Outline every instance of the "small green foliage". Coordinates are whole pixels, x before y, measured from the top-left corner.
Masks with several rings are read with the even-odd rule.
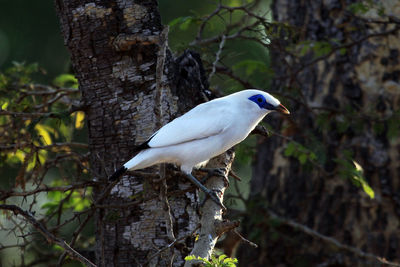
[[[236,71],[240,69],[244,69],[245,71],[246,76],[249,76],[256,72],[267,73],[272,73],[272,70],[268,68],[264,61],[263,62],[255,60],[242,60],[234,65],[232,68],[235,72]]]
[[[329,42],[325,41],[321,41],[317,42],[314,42],[312,48],[314,53],[314,57],[317,58],[326,55],[330,53],[332,49],[332,45]]]
[[[7,85],[9,81],[15,82],[19,85],[25,84],[31,82],[32,80],[31,78],[32,74],[36,73],[40,71],[39,65],[37,63],[27,64],[24,62],[17,62],[13,61],[12,63],[12,67],[8,68],[5,73],[7,77]]]
[[[88,187],[84,190],[68,190],[64,192],[62,191],[50,191],[47,195],[49,201],[43,204],[41,208],[46,210],[46,214],[49,215],[61,208],[60,207],[60,203],[62,202],[62,210],[70,209],[75,212],[80,212],[87,208],[91,205],[91,201],[89,198],[92,192],[92,187]],[[54,186],[64,186],[67,184],[60,180],[54,180],[51,185]]]
[[[180,17],[176,18],[168,23],[169,26],[173,29],[177,27],[181,30],[183,31],[188,30],[188,28],[192,25],[197,23],[201,21],[199,19],[192,16],[186,16],[184,17]]]
[[[370,6],[363,2],[355,2],[357,3],[353,3],[348,6],[349,11],[355,14],[364,14],[370,10]]]
[[[62,74],[58,76],[53,80],[54,85],[61,87],[66,87],[78,89],[78,81],[73,74]]]
[[[297,158],[302,165],[306,164],[309,160],[309,162],[314,162],[317,158],[315,153],[299,143],[294,141],[290,141],[287,145],[284,151],[284,155],[287,157],[291,156]]]
[[[364,15],[368,12],[372,10],[377,12],[378,15],[382,17],[387,16],[384,5],[382,3],[383,1],[364,0],[359,2],[353,3],[348,6],[348,10],[354,14],[357,15]]]
[[[197,261],[202,264],[203,264],[204,267],[235,267],[238,262],[237,258],[232,258],[234,259],[228,257],[224,254],[221,255],[217,257],[212,255],[210,260],[198,256],[198,257],[191,255],[185,257],[185,261]]]
[[[9,104],[10,103],[6,101],[5,100],[3,104],[1,104],[1,110],[6,110]]]
[[[295,45],[287,47],[287,50],[292,53],[295,53],[302,57],[310,53],[313,53],[313,57],[316,58],[329,54],[332,50],[336,46],[340,45],[340,42],[336,40],[324,41],[311,41],[307,40],[295,44]]]
[[[334,159],[334,160],[339,166],[338,172],[340,177],[344,179],[349,179],[354,185],[358,187],[362,187],[363,191],[372,199],[373,199],[375,195],[373,190],[370,186],[365,179],[363,175],[363,170],[361,166],[354,160],[352,156],[352,152],[348,150],[342,150],[342,157]]]

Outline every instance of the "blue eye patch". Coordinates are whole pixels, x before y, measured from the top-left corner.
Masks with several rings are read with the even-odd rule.
[[[265,97],[261,94],[256,94],[258,95],[254,95],[249,98],[247,98],[257,104],[260,108],[263,108],[269,110],[275,110],[275,106],[274,106],[266,101]]]

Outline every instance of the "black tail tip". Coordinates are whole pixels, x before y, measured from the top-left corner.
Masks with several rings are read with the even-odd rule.
[[[127,168],[123,166],[121,167],[117,170],[116,172],[109,177],[109,181],[112,182],[113,182],[120,178],[127,170]]]

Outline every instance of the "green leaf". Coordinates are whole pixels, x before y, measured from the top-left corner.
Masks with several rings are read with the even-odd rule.
[[[75,128],[78,129],[82,129],[84,125],[84,123],[85,113],[82,111],[77,111],[75,116],[76,116],[75,119]]]
[[[287,145],[286,149],[284,151],[284,155],[287,157],[292,156],[296,148],[296,146],[294,142],[289,142]]]
[[[353,179],[361,184],[362,188],[367,195],[372,199],[373,199],[375,195],[373,190],[368,184],[363,176],[363,170],[361,166],[355,161],[353,161],[354,167],[355,165],[355,170],[354,174],[352,178]]]
[[[199,261],[204,265],[201,266],[206,267],[236,267],[236,263],[239,261],[235,258],[231,258],[227,257],[224,253],[216,258],[213,254],[210,258],[210,260],[197,256],[197,257],[193,255],[189,255],[185,257],[185,261],[190,261],[194,260]]]
[[[53,83],[57,86],[61,87],[65,87],[67,86],[73,88],[78,88],[78,81],[73,74],[61,74],[54,79]]]
[[[347,49],[345,48],[340,48],[339,51],[340,56],[341,55],[345,55],[347,53]]]
[[[42,143],[45,145],[51,145],[52,143],[52,139],[49,133],[49,130],[52,130],[52,128],[46,125],[40,124],[39,123],[35,125],[35,129],[37,132],[39,137],[41,137]]]
[[[348,150],[342,150],[342,157],[333,160],[340,166],[338,170],[341,177],[345,179],[349,179],[357,187],[361,187],[366,194],[372,199],[375,197],[374,191],[371,187],[367,182],[363,175],[363,170],[362,166],[352,159],[352,152]]]
[[[197,259],[196,256],[192,255],[189,255],[185,257],[185,261],[197,260],[195,259]]]
[[[366,194],[372,199],[374,199],[375,193],[374,195],[374,191],[365,181],[361,183],[363,189]]]
[[[323,56],[328,54],[332,51],[332,47],[331,44],[325,41],[322,41],[318,42],[314,42],[312,48],[315,54],[314,56],[315,58]]]
[[[186,16],[184,17],[179,17],[171,21],[168,25],[172,28],[173,27],[177,27],[179,24],[179,29],[182,30],[187,30],[191,24],[199,20],[191,16]]]
[[[301,154],[298,158],[301,164],[305,164],[306,163],[308,158],[307,154]]]
[[[6,110],[9,104],[9,102],[6,102],[2,104],[1,107],[2,110]]]
[[[188,16],[184,17],[178,17],[174,19],[167,24],[171,27],[177,26],[176,25],[181,23],[187,19],[188,18],[190,17]]]
[[[300,56],[303,56],[307,54],[311,49],[311,42],[309,41],[306,41],[299,43],[297,47],[300,47],[300,51],[298,52]]]
[[[46,214],[48,215],[52,213],[56,210],[58,209],[60,203],[58,202],[46,202],[48,203],[44,203],[41,207],[43,209],[47,209]]]
[[[222,262],[223,260],[227,258],[227,255],[223,254],[218,257],[218,261]]]

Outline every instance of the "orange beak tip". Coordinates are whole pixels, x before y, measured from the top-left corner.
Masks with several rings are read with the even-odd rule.
[[[281,104],[277,107],[276,106],[276,111],[277,111],[283,114],[288,115],[290,114],[290,112],[286,107]]]

